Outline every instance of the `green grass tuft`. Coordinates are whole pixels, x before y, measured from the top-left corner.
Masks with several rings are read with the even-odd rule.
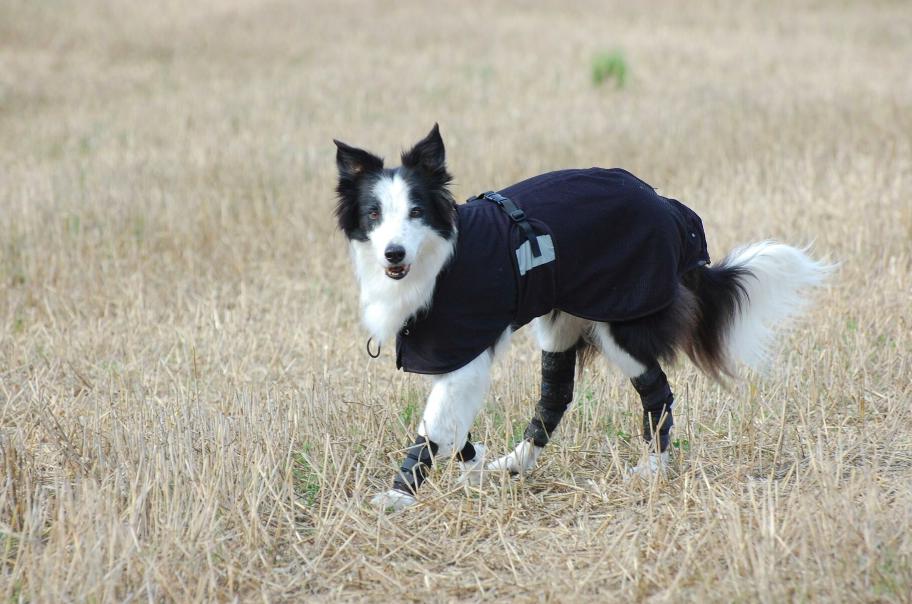
[[[626,85],[629,70],[627,61],[622,51],[618,50],[614,50],[609,52],[602,52],[595,57],[592,63],[592,81],[595,86],[600,86],[610,81],[614,82],[615,88],[620,89]]]
[[[307,507],[312,507],[316,502],[319,495],[320,487],[320,480],[318,475],[308,458],[307,453],[310,449],[309,445],[305,444],[300,451],[294,452],[293,457],[292,478],[293,476],[295,494],[304,501]]]

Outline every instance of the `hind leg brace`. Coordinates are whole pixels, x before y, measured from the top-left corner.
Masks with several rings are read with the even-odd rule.
[[[630,380],[640,396],[643,408],[643,435],[646,442],[651,443],[654,435],[658,434],[659,446],[659,452],[665,452],[670,444],[670,431],[673,425],[672,407],[674,400],[666,375],[656,363],[640,375]]]
[[[573,397],[576,349],[572,348],[563,352],[542,352],[541,369],[542,373],[540,398],[536,406],[535,413],[524,433],[524,438],[531,441],[536,447],[544,447],[557,427]]]

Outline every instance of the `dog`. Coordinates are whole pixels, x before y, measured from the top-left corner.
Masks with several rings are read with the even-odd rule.
[[[378,507],[400,509],[416,503],[418,491],[435,459],[454,456],[462,468],[461,481],[478,485],[485,471],[530,472],[572,401],[577,361],[596,350],[629,378],[643,405],[643,439],[651,452],[632,472],[647,476],[668,466],[674,396],[662,367],[681,350],[710,377],[734,376],[736,365],[762,366],[779,327],[806,307],[808,289],[821,284],[832,267],[809,257],[806,250],[766,240],[736,249],[711,266],[701,218],[679,201],[659,196],[653,187],[624,170],[595,168],[547,173],[458,205],[452,197],[443,141],[436,123],[428,135],[402,154],[400,167],[386,169],[382,158],[334,139],[338,172],[336,219],[347,239],[360,292],[361,320],[376,347],[395,339],[398,368],[430,375],[433,383],[415,439],[389,489],[371,500]],[[512,452],[486,464],[484,445],[472,442],[468,431],[486,396],[493,361],[507,348],[512,332],[531,321],[541,351],[541,395],[522,439]]]

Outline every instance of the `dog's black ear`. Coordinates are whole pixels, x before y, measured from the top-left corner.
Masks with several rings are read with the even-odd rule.
[[[383,160],[380,158],[364,150],[353,147],[335,139],[334,140],[337,150],[336,158],[340,179],[349,179],[353,180],[362,175],[371,172],[377,172],[383,170]]]
[[[337,150],[336,160],[339,173],[339,178],[337,187],[338,199],[335,211],[340,229],[351,239],[363,240],[365,236],[360,227],[358,202],[361,177],[369,173],[376,173],[383,170],[383,160],[364,150],[353,147],[334,139]]]
[[[445,238],[453,235],[452,227],[456,218],[456,205],[448,186],[452,179],[446,168],[444,144],[436,122],[429,134],[411,149],[402,154],[402,164],[405,169],[416,171],[420,179],[432,193],[431,200],[436,209],[435,220],[439,221],[438,230]]]
[[[412,149],[403,153],[401,157],[403,166],[421,169],[432,175],[446,175],[449,182],[445,166],[445,149],[438,125],[435,123],[432,129],[426,137],[414,145]]]

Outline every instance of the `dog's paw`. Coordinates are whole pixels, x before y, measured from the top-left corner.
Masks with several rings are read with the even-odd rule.
[[[648,479],[658,474],[664,474],[668,469],[670,462],[670,457],[668,451],[660,453],[649,453],[647,458],[643,462],[632,468],[628,468],[628,478],[641,478]]]
[[[479,443],[474,443],[474,447],[476,455],[473,459],[465,462],[459,462],[461,470],[461,474],[457,481],[459,484],[463,484],[471,486],[480,486],[483,481],[485,466],[485,447]]]
[[[407,493],[393,489],[390,489],[373,497],[371,501],[372,505],[380,509],[385,510],[396,511],[401,510],[416,504],[417,501],[415,497]]]
[[[529,472],[536,466],[538,458],[543,450],[543,447],[537,447],[529,440],[522,440],[515,448],[512,452],[491,462],[487,465],[487,469],[491,471],[506,471],[512,474],[523,474]]]

